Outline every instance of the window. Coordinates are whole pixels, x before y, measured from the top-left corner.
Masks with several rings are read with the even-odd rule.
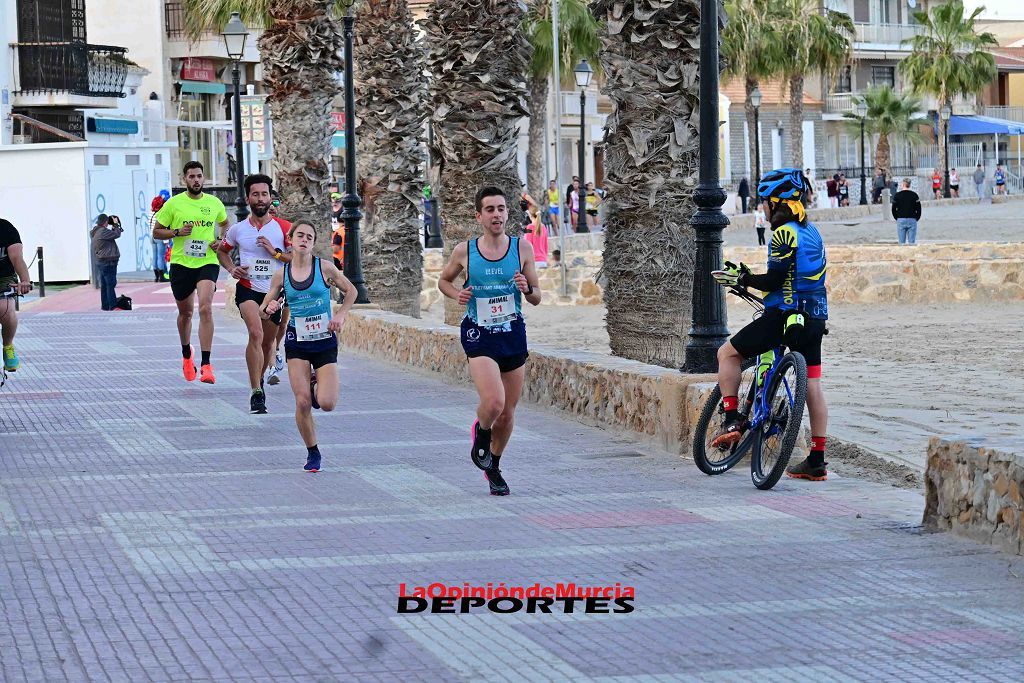
[[[895,88],[895,67],[891,66],[871,66],[872,80],[873,86],[887,86],[891,88]]]
[[[839,167],[848,170],[855,168],[859,168],[859,141],[858,136],[854,136],[847,134],[841,134],[839,140]]]
[[[851,66],[847,65],[841,69],[834,82],[833,93],[848,93],[852,92],[852,81]]]
[[[158,165],[162,165],[162,154],[156,154],[155,157],[155,164]]]
[[[109,166],[109,155],[100,155],[98,154],[93,156],[93,162],[95,166]]]
[[[140,166],[140,155],[136,154],[131,155],[125,155],[125,166]]]

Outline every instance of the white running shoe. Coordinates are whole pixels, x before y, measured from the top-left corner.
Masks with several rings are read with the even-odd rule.
[[[285,359],[282,351],[279,348],[276,353],[274,369],[275,368],[277,372],[284,370],[285,364]]]
[[[276,385],[280,383],[279,372],[279,368],[275,365],[270,368],[267,379],[267,384],[272,385]]]

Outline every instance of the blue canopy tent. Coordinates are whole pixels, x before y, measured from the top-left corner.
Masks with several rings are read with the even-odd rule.
[[[999,135],[1012,135],[1019,136],[1024,135],[1024,123],[985,116],[953,116],[949,118],[949,136],[975,136],[980,135],[993,136],[997,164],[999,161]],[[1017,164],[1018,173],[1021,167],[1020,144],[1016,147],[1018,153]]]

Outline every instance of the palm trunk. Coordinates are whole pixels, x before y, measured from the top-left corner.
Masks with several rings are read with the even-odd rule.
[[[757,89],[759,84],[757,80],[747,77],[745,83],[746,96],[745,103],[745,112],[748,130],[748,142],[750,169],[749,180],[751,184],[756,184],[761,174],[757,166],[757,159],[758,131],[756,130],[755,113],[755,108],[751,101],[751,95],[754,90]]]
[[[803,169],[803,102],[804,80],[803,74],[790,77],[790,111],[791,163],[792,167]]]
[[[333,0],[271,0],[268,9],[273,22],[258,40],[271,114],[274,121],[273,140],[278,182],[283,200],[281,214],[293,222],[307,222],[318,228],[316,253],[322,257],[330,258],[330,203],[327,189],[331,176],[329,163],[333,130],[331,124],[331,102],[338,91],[336,74],[344,68],[339,54],[343,48],[343,38],[337,23],[332,17]]]
[[[539,76],[531,75],[529,85],[529,105],[531,114],[529,125],[529,142],[527,160],[527,186],[530,193],[538,202],[542,202],[547,183],[545,177],[545,158],[546,154],[545,137],[545,130],[547,126],[547,104],[550,87],[547,73]]]
[[[384,309],[416,317],[420,317],[420,294],[422,286],[422,245],[420,241],[424,150],[423,138],[426,90],[423,63],[423,48],[417,38],[407,0],[364,0],[358,9],[355,51],[358,165],[358,171],[365,207],[361,232],[364,273],[370,299]]]
[[[669,367],[681,367],[691,318],[696,235],[688,223],[695,210],[693,193],[697,183],[699,160],[697,117],[699,94],[697,19],[700,10],[698,0],[639,0],[624,4],[619,0],[594,0],[592,6],[596,16],[603,19],[601,61],[606,77],[602,91],[612,99],[613,109],[606,123],[606,185],[609,190],[602,272],[607,282],[603,293],[607,309],[606,323],[614,355]]]
[[[431,4],[424,26],[427,36],[430,83],[430,119],[434,134],[433,154],[436,162],[431,183],[439,200],[445,245],[444,254],[447,259],[456,245],[479,234],[474,203],[475,194],[481,186],[492,185],[504,189],[509,205],[508,233],[521,234],[525,218],[518,201],[521,184],[518,168],[518,144],[520,119],[530,115],[526,105],[526,75],[531,49],[521,30],[526,8],[521,3],[504,0],[446,0]],[[445,298],[445,323],[457,325],[464,315],[464,308]]]
[[[876,147],[875,158],[875,166],[882,169],[884,176],[887,180],[891,180],[891,147],[887,133],[880,133]]]

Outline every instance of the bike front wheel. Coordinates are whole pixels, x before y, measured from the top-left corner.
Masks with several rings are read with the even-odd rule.
[[[711,443],[724,427],[725,415],[720,388],[716,385],[705,403],[701,414],[695,426],[692,448],[693,459],[698,468],[705,474],[714,475],[726,472],[740,462],[749,450],[754,439],[754,430],[746,430],[739,442],[729,447],[713,447]],[[753,384],[756,367],[753,361],[747,361],[741,379],[740,387],[737,395],[741,397],[740,414],[745,419],[749,417],[755,388]]]
[[[764,490],[774,487],[786,469],[800,432],[807,392],[807,366],[803,355],[798,352],[790,352],[784,356],[777,367],[765,394],[765,402],[770,412],[755,432],[751,462],[751,478],[756,488]]]

